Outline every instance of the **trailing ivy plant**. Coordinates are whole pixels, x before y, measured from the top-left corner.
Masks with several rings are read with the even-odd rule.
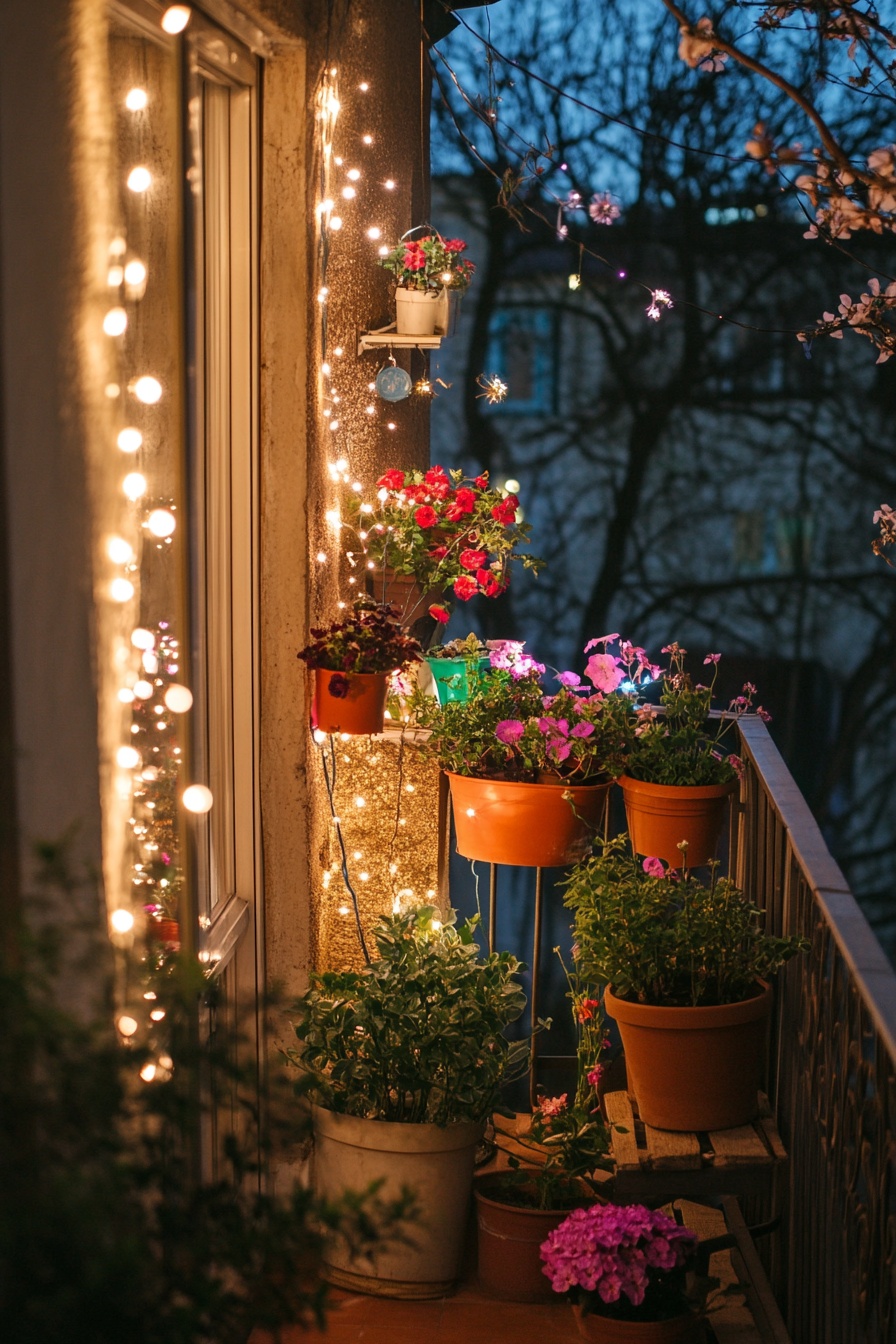
[[[808,946],[799,936],[780,938],[763,932],[764,915],[729,878],[718,878],[714,864],[708,886],[687,871],[667,870],[659,859],[651,856],[641,861],[627,852],[627,841],[619,836],[608,841],[596,840],[594,856],[575,867],[566,881],[565,905],[573,910],[576,968],[585,979],[609,985],[618,998],[651,1005],[686,1006],[725,1004],[740,1001],[755,993],[757,981],[769,979],[782,964]]]
[[[442,925],[435,910],[428,907],[382,919],[372,931],[380,957],[363,970],[314,973],[310,990],[299,1000],[295,1032],[301,1047],[287,1050],[287,1058],[302,1070],[297,1089],[330,1110],[359,1117],[400,1122],[431,1122],[441,1125],[483,1119],[496,1108],[502,1086],[524,1072],[528,1057],[527,1042],[509,1042],[504,1030],[522,1014],[526,999],[516,977],[522,966],[510,953],[492,953],[482,960],[473,941],[476,919],[456,930],[450,919]]]

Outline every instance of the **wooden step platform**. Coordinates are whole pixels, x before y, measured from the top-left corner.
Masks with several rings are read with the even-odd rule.
[[[760,1094],[759,1116],[751,1125],[722,1131],[683,1133],[654,1129],[641,1121],[635,1101],[625,1092],[612,1092],[603,1097],[607,1120],[613,1125],[612,1154],[615,1165],[615,1197],[621,1202],[661,1203],[681,1197],[699,1201],[709,1195],[729,1194],[751,1198],[751,1208],[758,1197],[769,1212],[779,1211],[787,1156],[764,1095]]]

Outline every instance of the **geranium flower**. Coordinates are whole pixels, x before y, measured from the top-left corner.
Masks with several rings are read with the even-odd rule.
[[[467,244],[463,240],[457,239],[445,240],[443,245],[446,251],[456,253],[466,250]]]
[[[594,1011],[600,1007],[600,1001],[592,998],[583,998],[577,1008],[576,1015],[579,1023],[584,1023],[590,1021],[594,1016]]]
[[[487,552],[481,550],[465,549],[460,553],[459,562],[463,567],[469,570],[477,570],[481,568],[487,559]]]
[[[429,549],[429,554],[433,559],[440,560],[444,559],[448,554],[448,547],[443,545],[442,545]]]
[[[439,521],[435,511],[430,505],[421,505],[415,512],[415,522],[422,528],[428,528],[433,526]]]
[[[479,590],[475,579],[466,575],[461,575],[455,581],[453,585],[453,590],[456,596],[462,601],[466,601],[472,598]]]
[[[428,609],[429,615],[438,622],[443,624],[448,622],[450,618],[448,611],[443,607],[437,604],[431,604]]]
[[[716,665],[720,662],[721,654],[719,653],[709,653],[704,659],[704,665],[712,664]]]
[[[520,739],[525,731],[525,725],[519,720],[510,719],[501,721],[496,725],[495,734],[499,741],[508,745],[513,745]]]
[[[377,480],[376,484],[377,488],[384,488],[397,491],[403,488],[405,481],[405,473],[398,469],[389,469]]]
[[[599,1086],[606,1071],[606,1065],[599,1063],[586,1073],[586,1080],[590,1086],[596,1090]]]
[[[519,503],[518,499],[515,495],[509,494],[499,503],[492,507],[491,513],[493,518],[504,525],[509,526],[515,522]]]

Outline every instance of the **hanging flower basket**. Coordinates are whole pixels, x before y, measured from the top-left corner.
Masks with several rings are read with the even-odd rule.
[[[317,728],[326,733],[343,733],[355,735],[368,735],[382,732],[389,680],[389,673],[346,673],[317,668],[315,674],[314,720]]]
[[[644,856],[656,856],[673,868],[680,868],[685,861],[689,868],[709,863],[715,858],[724,823],[728,800],[739,788],[736,780],[721,784],[696,786],[653,784],[624,775],[618,780],[623,792],[629,833],[634,852]],[[684,840],[688,846],[685,859],[677,846]]]
[[[578,861],[589,852],[592,836],[603,820],[610,783],[575,785],[563,782],[529,784],[449,774],[458,852],[466,857],[486,862],[529,867],[561,867]]]
[[[418,336],[435,336],[437,326],[441,325],[443,332],[448,325],[447,294],[445,290],[417,290],[398,287],[395,294],[396,304],[396,332],[401,335]]]

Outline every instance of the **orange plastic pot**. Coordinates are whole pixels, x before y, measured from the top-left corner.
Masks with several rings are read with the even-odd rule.
[[[682,853],[677,847],[680,842],[687,841],[686,866],[694,867],[710,863],[715,857],[724,823],[727,800],[738,788],[737,782],[704,786],[679,786],[648,783],[624,775],[618,780],[623,792],[630,838],[635,854],[658,857],[674,868],[682,867]]]
[[[594,1344],[687,1344],[697,1338],[698,1319],[692,1311],[670,1319],[655,1322],[618,1320],[596,1313],[582,1314],[582,1308],[576,1304],[573,1308],[580,1337]]]
[[[530,784],[467,777],[447,772],[451,790],[458,854],[485,862],[517,866],[558,867],[576,862],[589,853],[593,834],[602,823],[610,782],[591,785],[571,785],[563,782]]]
[[[315,672],[314,712],[316,727],[325,733],[343,733],[355,735],[382,733],[387,694],[389,673],[344,673],[318,668]],[[347,678],[348,688],[346,695],[334,695],[331,691],[332,678],[338,678],[337,687],[342,688]]]
[[[635,1096],[643,1122],[655,1128],[676,1131],[705,1131],[720,1130],[748,1124],[756,1117],[765,1048],[766,1026],[773,996],[769,985],[763,984],[753,997],[728,1005],[685,1007],[645,1005],[616,998],[609,987],[604,993],[605,1012],[618,1023],[625,1056],[629,1091]]]
[[[558,1210],[530,1208],[501,1202],[501,1173],[478,1177],[474,1185],[477,1213],[478,1239],[478,1270],[480,1287],[492,1296],[520,1302],[549,1302],[555,1300],[554,1290],[544,1271],[539,1249],[547,1236],[569,1217],[570,1208]],[[585,1190],[581,1201],[582,1205],[594,1202]]]
[[[157,941],[180,949],[180,936],[179,921],[172,919],[164,918],[158,920],[152,919],[148,921],[147,928],[148,936]]]

